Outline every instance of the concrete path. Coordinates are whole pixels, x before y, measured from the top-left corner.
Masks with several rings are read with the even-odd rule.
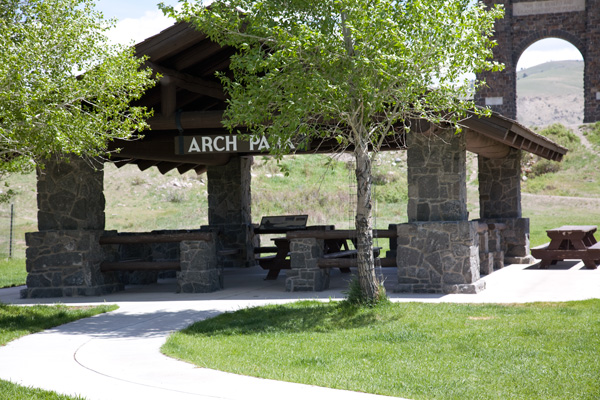
[[[338,273],[333,274],[331,289],[321,293],[285,293],[283,276],[276,281],[264,281],[264,271],[257,269],[229,271],[225,278],[226,289],[212,294],[174,294],[175,282],[165,282],[155,285],[132,287],[123,292],[96,298],[46,299],[36,301],[18,299],[19,288],[0,289],[0,302],[17,304],[54,303],[58,302],[75,305],[106,303],[120,305],[118,311],[64,325],[48,331],[24,337],[0,348],[0,379],[67,394],[79,394],[90,400],[150,399],[256,399],[267,400],[284,398],[288,400],[312,398],[333,400],[376,399],[385,397],[247,377],[201,368],[163,356],[159,350],[169,334],[195,321],[211,317],[223,312],[270,303],[283,303],[303,298],[328,299],[343,298],[347,277]],[[407,295],[390,293],[395,281],[394,269],[386,270],[388,291],[394,301],[497,303],[580,300],[590,298],[600,298],[600,270],[586,270],[581,263],[566,261],[543,271],[530,266],[513,265],[486,277],[487,289],[476,295]]]

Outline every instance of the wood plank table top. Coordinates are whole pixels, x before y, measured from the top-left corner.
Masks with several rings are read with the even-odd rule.
[[[551,241],[547,244],[534,248],[530,251],[534,257],[541,259],[540,269],[544,269],[560,261],[567,259],[578,259],[582,260],[587,268],[595,269],[600,262],[600,248],[594,236],[598,226],[592,225],[566,225],[561,227],[547,230],[547,234]]]

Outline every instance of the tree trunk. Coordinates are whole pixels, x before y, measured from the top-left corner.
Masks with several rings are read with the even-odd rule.
[[[375,271],[373,251],[373,237],[371,191],[372,180],[371,161],[368,150],[368,137],[365,135],[356,135],[355,148],[357,191],[357,201],[355,225],[357,232],[357,259],[358,277],[361,291],[365,299],[369,302],[377,302],[379,299],[379,284]]]

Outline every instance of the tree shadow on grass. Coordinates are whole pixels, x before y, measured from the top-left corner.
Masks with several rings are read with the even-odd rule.
[[[0,345],[4,345],[9,341],[25,334],[40,332],[47,329],[112,310],[116,308],[111,306],[100,306],[95,308],[89,307],[73,308],[69,308],[65,306],[39,306],[23,307],[0,304]]]
[[[302,301],[297,303],[282,305],[273,305],[257,308],[244,309],[231,313],[223,314],[209,320],[201,321],[194,324],[182,331],[183,334],[208,336],[251,335],[265,333],[287,333],[339,331],[340,330],[358,328],[383,322],[380,316],[382,310],[380,306],[374,308],[353,306],[343,302],[335,302],[325,303],[314,301]]]

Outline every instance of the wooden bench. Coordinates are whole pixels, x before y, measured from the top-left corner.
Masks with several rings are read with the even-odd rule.
[[[181,232],[177,233],[157,233],[135,234],[101,236],[99,240],[100,245],[134,245],[145,244],[168,243],[174,243],[184,241],[209,241],[213,240],[213,234],[209,232]],[[132,259],[123,261],[109,262],[105,261],[101,263],[100,268],[101,272],[124,271],[167,271],[165,270],[181,271],[180,261],[174,260],[163,260],[149,261],[138,259]],[[239,252],[239,250],[224,250],[223,253]]]
[[[357,267],[357,250],[349,248],[348,242],[355,242],[357,235],[355,230],[322,230],[318,231],[314,231],[292,232],[287,235],[288,239],[299,238],[312,238],[323,239],[325,243],[324,256],[318,259],[317,264],[318,268],[338,268],[343,272],[350,272],[349,268]],[[396,266],[395,258],[379,258],[382,247],[373,247],[373,254],[380,266],[392,267]],[[384,230],[378,229],[373,231],[375,237],[393,239],[397,238],[397,231],[393,229]]]
[[[532,256],[541,260],[539,268],[544,269],[566,259],[578,259],[583,261],[585,266],[590,269],[596,269],[598,264],[600,264],[600,243],[597,242],[593,234],[597,230],[596,226],[589,225],[583,226],[568,226],[547,230],[547,234],[551,238],[550,242],[543,245],[532,248],[531,251]]]
[[[350,250],[346,250],[324,254],[323,257],[318,259],[317,264],[318,268],[339,268],[342,273],[349,273],[351,267],[357,267],[357,249],[352,249]],[[378,259],[382,248],[380,247],[373,247],[373,255],[375,259]]]

